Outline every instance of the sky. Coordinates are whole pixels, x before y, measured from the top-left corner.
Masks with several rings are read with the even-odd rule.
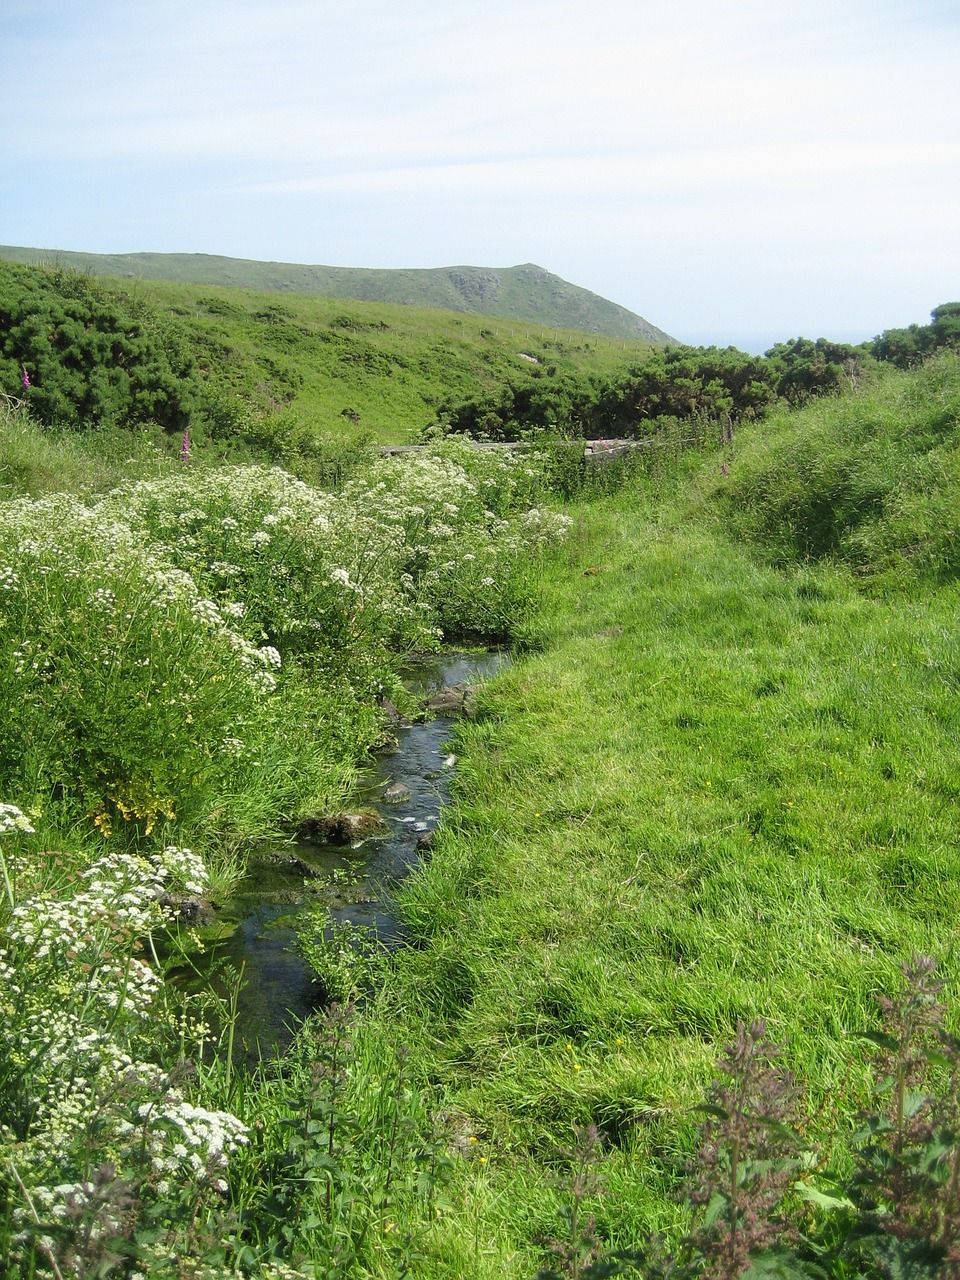
[[[934,305],[960,299],[960,0],[402,0],[0,0],[0,244],[91,252],[196,252],[275,261],[360,267],[507,266],[530,261],[636,312],[682,341],[760,350],[796,335],[860,342],[892,327],[926,322]]]

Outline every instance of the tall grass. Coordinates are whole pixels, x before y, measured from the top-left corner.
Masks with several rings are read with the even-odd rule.
[[[0,500],[23,496],[35,496],[52,491],[93,494],[103,493],[132,476],[143,477],[162,474],[178,463],[177,451],[163,433],[101,427],[80,435],[74,432],[43,427],[31,419],[22,403],[0,395]]]
[[[833,558],[850,567],[862,580],[887,590],[913,590],[956,579],[960,565],[960,542],[956,503],[960,441],[960,379],[957,353],[944,351],[911,373],[881,367],[852,394],[773,419],[759,434],[755,432],[727,478],[712,477],[709,489],[726,522],[742,535],[768,548],[778,560]]]
[[[893,989],[900,965],[915,951],[938,954],[948,980],[957,978],[958,934],[952,904],[960,887],[954,773],[960,721],[952,672],[957,589],[948,572],[927,575],[923,554],[883,578],[884,593],[870,593],[843,537],[813,554],[792,537],[788,513],[819,509],[818,479],[846,467],[859,477],[857,457],[888,458],[882,486],[892,497],[871,516],[876,542],[893,539],[893,512],[912,512],[911,545],[922,543],[924,495],[906,481],[949,436],[958,381],[956,362],[905,377],[742,433],[724,476],[717,456],[688,471],[570,510],[574,533],[547,576],[538,647],[484,692],[477,720],[458,729],[458,792],[430,861],[404,887],[403,913],[417,944],[398,963],[398,1017],[442,1028],[439,1047],[427,1036],[422,1050],[458,1108],[497,1151],[504,1256],[533,1237],[528,1214],[545,1203],[541,1171],[569,1142],[572,1126],[594,1124],[607,1141],[610,1202],[601,1224],[612,1244],[639,1239],[649,1227],[677,1228],[685,1157],[695,1131],[689,1108],[736,1023],[765,1016],[823,1131],[841,1134],[867,1093],[867,1066],[850,1037],[877,1022],[876,991]],[[828,443],[837,462],[818,471],[815,451]],[[935,500],[956,511],[956,482]],[[803,482],[806,506],[790,497]]]

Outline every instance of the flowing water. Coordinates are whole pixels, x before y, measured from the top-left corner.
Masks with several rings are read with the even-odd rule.
[[[437,826],[453,768],[450,744],[451,715],[439,714],[432,720],[398,728],[396,748],[380,755],[351,807],[379,812],[386,828],[365,839],[339,846],[304,842],[285,848],[267,862],[255,864],[232,899],[219,911],[217,931],[228,936],[208,949],[210,966],[226,965],[244,973],[244,985],[240,995],[237,1041],[246,1057],[269,1056],[289,1043],[299,1022],[317,1007],[318,988],[295,946],[297,915],[321,901],[332,919],[372,928],[386,946],[398,940],[399,926],[390,906],[390,891],[419,859],[418,844]],[[449,686],[473,685],[494,674],[509,658],[500,650],[479,653],[431,655],[409,670],[404,684],[423,700]],[[383,800],[383,793],[392,783],[400,783],[410,794],[395,803]]]

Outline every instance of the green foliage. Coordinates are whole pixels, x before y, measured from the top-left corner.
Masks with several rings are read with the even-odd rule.
[[[814,396],[837,393],[849,385],[854,385],[871,361],[864,348],[829,341],[822,338],[815,341],[801,338],[777,344],[765,353],[773,368],[777,394],[792,403],[801,403]]]
[[[761,415],[777,394],[769,366],[760,357],[752,357],[734,349],[675,347],[658,353],[636,365],[601,397],[591,420],[591,434],[602,437],[615,437],[645,434],[639,424],[661,418],[678,419],[682,421],[748,419]]]
[[[320,987],[324,1004],[354,1005],[358,999],[369,993],[378,970],[383,970],[382,955],[375,933],[365,927],[331,919],[325,906],[316,904],[298,917],[298,947]]]
[[[645,344],[539,328],[536,334],[516,320],[498,320],[496,330],[485,329],[480,319],[388,303],[349,302],[289,295],[256,294],[240,289],[96,279],[67,270],[0,263],[0,391],[24,397],[40,422],[89,430],[100,424],[156,425],[168,432],[189,428],[192,451],[229,461],[271,460],[320,483],[340,481],[356,447],[371,439],[402,440],[435,421],[440,406],[502,387],[532,366],[563,388],[584,373],[613,369]]]
[[[44,270],[0,263],[0,388],[9,395],[23,395],[33,414],[44,423],[86,428],[100,423],[121,424],[157,423],[170,432],[187,427],[197,392],[192,358],[174,329],[143,305],[119,297],[91,278],[60,269]]]
[[[778,398],[797,403],[815,396],[836,393],[858,380],[870,361],[864,350],[822,340],[799,339],[777,345],[761,357],[752,357],[734,348],[695,348],[676,345],[646,354],[623,371],[599,376],[575,377],[538,369],[487,395],[441,406],[440,418],[450,430],[489,440],[518,440],[530,431],[551,431],[563,436],[599,439],[646,438],[664,433],[675,424],[686,425],[688,441],[701,444],[708,430],[726,438],[735,423],[761,418]]]
[[[412,1076],[405,1051],[392,1049],[373,1038],[350,1005],[333,1007],[307,1024],[285,1063],[264,1067],[245,1093],[244,1104],[258,1124],[256,1137],[235,1162],[235,1202],[241,1206],[240,1228],[234,1242],[243,1270],[270,1277],[273,1266],[297,1268],[294,1274],[336,1276],[371,1273],[413,1276],[427,1260],[429,1243],[449,1202],[446,1192],[454,1166],[434,1128],[423,1093]]]
[[[567,1265],[538,1274],[546,1280],[559,1280],[560,1274],[595,1279],[617,1275],[724,1280],[771,1278],[833,1280],[912,1277],[916,1280],[950,1280],[960,1266],[960,1105],[957,1097],[960,1042],[946,1032],[933,960],[916,956],[904,966],[904,986],[894,998],[880,997],[884,1029],[864,1034],[875,1044],[875,1095],[861,1116],[853,1173],[814,1169],[816,1151],[806,1152],[808,1171],[797,1181],[801,1137],[786,1120],[794,1118],[797,1089],[778,1063],[778,1049],[764,1040],[764,1025],[741,1026],[718,1065],[722,1074],[709,1090],[701,1147],[693,1161],[687,1196],[697,1210],[691,1234],[672,1252],[656,1236],[634,1250],[607,1250],[591,1229],[581,1235],[579,1248],[554,1246]],[[582,1170],[573,1180],[570,1220],[574,1222],[585,1189]],[[808,1141],[824,1141],[812,1117],[802,1122]]]
[[[915,367],[931,354],[945,348],[953,350],[960,350],[960,302],[943,303],[931,312],[931,324],[925,326],[911,325],[907,328],[886,330],[872,341],[871,348],[876,359],[889,362],[903,369]]]
[[[263,733],[256,708],[268,724],[267,705],[274,682],[270,654],[244,642],[214,609],[207,609],[190,578],[173,572],[123,525],[64,495],[32,501],[21,500],[0,507],[0,661],[3,710],[0,738],[0,770],[6,787],[18,793],[38,816],[51,807],[61,822],[76,823],[88,815],[105,836],[129,825],[144,836],[176,819],[189,831],[201,823],[211,836],[219,829],[230,843],[248,831],[224,797],[250,789],[258,792],[256,759]]]
[[[491,393],[461,402],[446,401],[438,407],[438,416],[447,429],[479,440],[514,441],[531,432],[548,432],[568,437],[581,437],[587,434],[596,401],[601,392],[593,378],[558,372],[554,364],[544,370],[518,377]]]
[[[101,426],[82,432],[43,426],[31,417],[25,403],[0,397],[0,499],[59,491],[86,494],[105,492],[133,474],[140,476],[157,475],[179,463],[179,440],[174,448],[161,432],[133,431],[126,428]]]
[[[171,825],[231,848],[328,806],[352,776],[353,765],[380,734],[376,699],[391,682],[391,653],[434,646],[442,634],[506,636],[532,596],[534,552],[564,534],[565,520],[529,505],[543,491],[543,460],[486,455],[453,443],[438,454],[382,459],[331,497],[274,468],[195,469],[188,464],[158,478],[120,487],[91,507],[62,494],[0,506],[0,668],[3,672],[0,777],[38,813],[46,812],[58,828],[91,820],[102,833],[147,838]]]

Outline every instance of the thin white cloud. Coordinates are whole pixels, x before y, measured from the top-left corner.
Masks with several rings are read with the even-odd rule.
[[[634,145],[643,137],[675,142],[742,129],[787,147],[810,131],[878,129],[895,138],[909,128],[920,98],[930,99],[929,127],[935,131],[958,121],[951,81],[958,49],[956,39],[935,50],[854,5],[865,25],[854,31],[819,2],[788,22],[793,7],[745,0],[727,6],[689,0],[669,7],[601,0],[587,5],[520,0],[512,6],[361,4],[347,11],[331,4],[85,5],[89,18],[41,56],[15,58],[14,75],[25,105],[12,144],[96,159],[147,155],[292,163],[329,156],[422,158],[460,148],[467,158],[497,151],[507,155],[563,140],[567,149]],[[888,39],[868,39],[875,22]]]
[[[6,0],[0,20],[6,67],[1,89],[8,216],[23,232],[5,239],[80,247],[74,228],[98,228],[97,244],[109,251],[135,247],[138,226],[153,239],[141,248],[189,248],[295,260],[391,263],[480,260],[538,260],[559,271],[567,261],[587,286],[623,279],[617,299],[649,314],[644,292],[669,301],[678,271],[697,271],[704,307],[732,308],[719,255],[736,251],[741,304],[759,309],[774,288],[829,292],[823,276],[840,257],[859,281],[879,272],[916,276],[916,287],[949,294],[960,293],[955,229],[960,213],[960,100],[954,85],[960,54],[960,15],[953,4],[932,0],[675,0],[403,0],[108,0],[65,6],[57,0]],[[49,191],[75,174],[69,200],[51,201]],[[628,252],[638,265],[613,268]]]
[[[779,191],[843,190],[867,180],[878,182],[920,181],[940,175],[945,166],[960,166],[960,143],[860,144],[852,153],[848,143],[838,140],[797,145],[788,151],[768,145],[732,147],[676,152],[651,151],[633,154],[544,157],[534,155],[466,163],[454,160],[363,170],[350,169],[305,177],[294,177],[241,185],[236,189],[243,194],[289,194],[329,192],[363,194],[399,192],[492,194],[507,191],[557,197],[573,192],[587,192],[596,198],[721,193],[751,194],[775,181]]]

